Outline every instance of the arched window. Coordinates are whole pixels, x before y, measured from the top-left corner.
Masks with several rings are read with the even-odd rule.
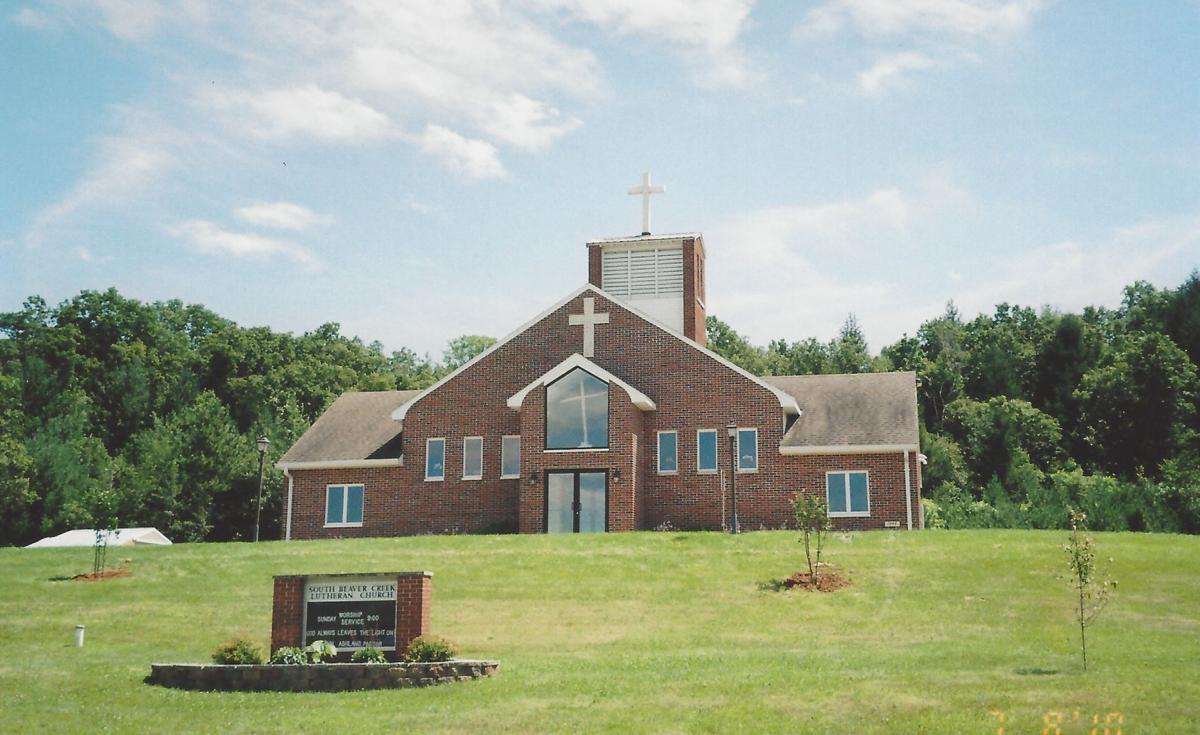
[[[546,449],[608,448],[608,384],[577,367],[546,387]]]

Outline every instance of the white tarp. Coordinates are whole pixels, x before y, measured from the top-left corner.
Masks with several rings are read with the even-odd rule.
[[[160,545],[171,545],[171,541],[155,528],[125,528],[101,532],[107,539],[107,546]],[[81,547],[96,545],[96,531],[92,529],[76,529],[51,537],[46,537],[24,548]]]

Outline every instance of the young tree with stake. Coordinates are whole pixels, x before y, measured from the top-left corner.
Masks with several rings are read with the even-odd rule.
[[[818,580],[820,561],[824,543],[831,526],[825,498],[799,493],[793,503],[794,516],[798,527],[802,534],[801,542],[804,546],[810,581],[815,586]]]
[[[1087,671],[1087,655],[1086,630],[1103,610],[1109,601],[1111,591],[1116,588],[1116,581],[1108,579],[1097,581],[1094,540],[1086,534],[1086,514],[1071,509],[1069,516],[1071,534],[1067,543],[1062,548],[1067,553],[1071,584],[1078,594],[1078,606],[1076,612],[1076,618],[1079,625],[1083,671]]]

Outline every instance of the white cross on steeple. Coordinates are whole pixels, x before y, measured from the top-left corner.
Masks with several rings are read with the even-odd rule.
[[[652,186],[649,172],[643,174],[642,181],[640,185],[628,188],[628,195],[638,195],[642,196],[642,235],[650,235],[650,195],[658,193],[665,193],[665,187],[660,185],[656,186]]]
[[[583,302],[583,314],[569,314],[569,325],[580,325],[584,326],[583,339],[583,356],[589,358],[594,357],[594,325],[609,323],[609,313],[594,313],[594,297],[584,297]]]

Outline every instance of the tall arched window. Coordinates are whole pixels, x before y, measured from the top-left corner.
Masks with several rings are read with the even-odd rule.
[[[608,448],[608,384],[577,367],[546,387],[546,449]]]

